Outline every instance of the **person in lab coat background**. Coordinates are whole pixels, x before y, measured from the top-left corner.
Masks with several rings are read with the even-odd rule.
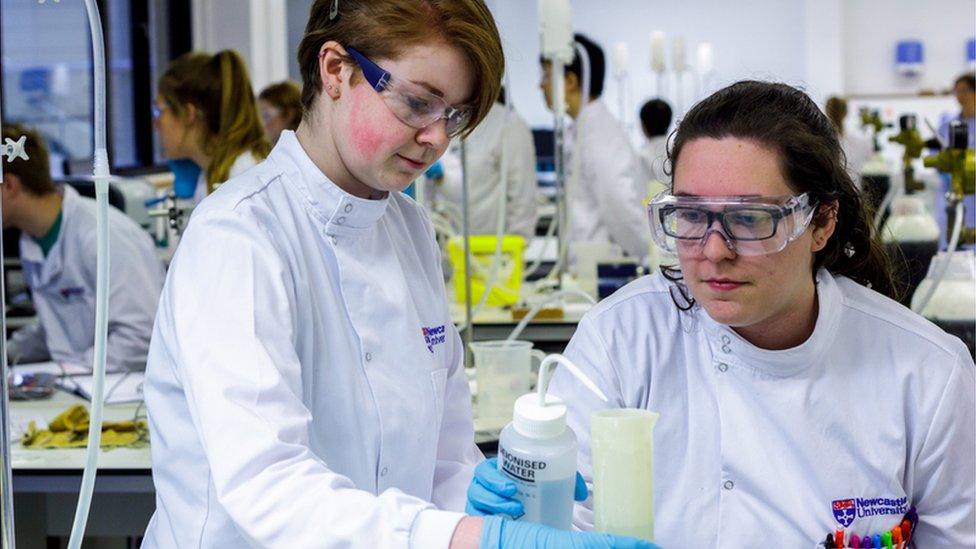
[[[451,321],[433,228],[421,207],[400,192],[446,151],[450,138],[468,133],[485,117],[496,98],[505,60],[493,18],[482,0],[316,0],[298,50],[305,116],[296,132],[284,131],[266,161],[226,183],[196,208],[169,270],[152,341],[144,391],[150,420],[157,507],[144,538],[144,547],[562,547],[595,539],[608,548],[616,540],[609,536],[556,531],[535,525],[463,516],[464,494],[475,464],[483,458],[476,446],[461,341]]]
[[[287,80],[270,85],[262,90],[258,97],[258,106],[268,139],[272,145],[276,144],[283,130],[296,130],[303,116],[301,100],[301,88],[293,81]]]
[[[233,50],[223,50],[217,53],[189,52],[172,61],[159,80],[153,110],[154,125],[159,135],[164,154],[174,174],[176,195],[182,198],[192,197],[197,204],[223,182],[244,172],[264,159],[271,148],[261,121],[246,65],[240,54]]]
[[[535,148],[531,130],[519,114],[506,106],[504,91],[490,110],[484,121],[465,140],[469,186],[469,221],[471,234],[497,234],[502,174],[502,154],[506,155],[507,191],[505,201],[505,215],[504,234],[514,234],[529,238],[534,237],[537,218],[537,185]],[[432,192],[435,201],[446,201],[459,212],[462,204],[462,176],[460,144],[455,142],[440,161],[442,174],[434,172]]]
[[[964,343],[891,299],[899,293],[867,207],[846,168],[836,131],[814,102],[801,91],[783,84],[743,81],[721,90],[697,104],[679,124],[669,157],[674,167],[672,191],[649,205],[656,242],[673,246],[679,262],[629,284],[585,315],[565,352],[611,400],[603,403],[564,370],[557,371],[548,390],[568,406],[568,423],[580,439],[580,469],[588,481],[593,478],[589,425],[591,413],[604,408],[640,408],[661,413],[654,432],[654,539],[664,547],[813,547],[841,528],[846,540],[890,532],[914,508],[919,518],[912,540],[917,547],[948,548],[976,546],[976,368]],[[577,507],[575,525],[585,530],[593,527],[592,499]]]
[[[649,175],[650,181],[655,181],[663,185],[670,181],[670,176],[666,171],[667,149],[667,136],[672,120],[672,110],[668,103],[656,97],[644,103],[639,112],[639,116],[643,133],[646,141],[639,153],[645,170]]]
[[[607,242],[615,244],[632,257],[641,258],[648,254],[649,240],[644,225],[643,201],[646,197],[646,183],[649,178],[622,125],[613,116],[600,98],[603,91],[606,68],[605,56],[602,48],[587,37],[577,33],[574,40],[588,53],[590,72],[589,90],[582,90],[583,76],[582,62],[577,51],[565,72],[566,110],[572,121],[566,131],[568,194],[570,251],[574,242]],[[540,85],[548,107],[552,109],[551,67],[548,60],[542,59],[543,77]]]
[[[25,152],[30,159],[4,159],[2,195],[3,228],[15,227],[21,231],[19,246],[22,269],[37,312],[37,322],[15,331],[7,342],[8,361],[12,364],[50,360],[92,366],[94,350],[96,267],[96,202],[81,195],[70,185],[57,186],[51,179],[47,147],[39,133],[17,124],[4,123],[0,142],[10,139],[15,142],[26,135]],[[109,240],[112,251],[109,264],[110,285],[106,362],[111,369],[144,370],[155,313],[165,274],[151,236],[133,220],[115,208],[109,208]]]
[[[864,166],[874,154],[874,150],[872,137],[859,129],[856,124],[848,123],[848,100],[835,96],[830,96],[826,102],[824,111],[836,130],[851,174],[855,181],[859,180]]]

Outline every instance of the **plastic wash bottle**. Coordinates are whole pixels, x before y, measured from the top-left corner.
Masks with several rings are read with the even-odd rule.
[[[499,441],[498,465],[500,470],[515,482],[517,489],[515,498],[522,502],[525,514],[518,519],[569,531],[572,523],[578,445],[576,436],[566,423],[566,405],[557,397],[546,394],[552,367],[557,364],[563,365],[589,389],[606,402],[606,396],[570,361],[562,355],[554,354],[546,357],[540,365],[537,392],[524,395],[518,398],[514,406],[513,421],[502,430]]]

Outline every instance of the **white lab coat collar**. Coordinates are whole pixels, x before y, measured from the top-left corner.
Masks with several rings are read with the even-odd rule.
[[[293,131],[283,131],[269,158],[283,168],[290,175],[284,179],[293,184],[303,196],[306,207],[313,219],[325,226],[326,233],[332,236],[356,237],[371,229],[379,220],[385,212],[390,200],[389,195],[377,200],[364,199],[351,195],[334,184],[312,161],[304,150]]]
[[[45,284],[61,272],[63,268],[63,258],[64,254],[63,245],[65,227],[75,208],[79,195],[75,189],[67,184],[63,184],[60,191],[62,195],[62,207],[61,211],[62,219],[60,233],[46,257],[41,247],[34,238],[23,232],[19,242],[22,261],[40,265],[35,275],[40,279],[34,282],[39,286]]]
[[[819,305],[818,315],[814,331],[806,341],[795,347],[783,350],[768,350],[757,347],[747,341],[728,326],[717,323],[699,306],[694,310],[701,315],[706,336],[715,356],[727,363],[759,371],[774,377],[786,377],[800,373],[820,359],[834,339],[840,317],[841,307],[841,296],[835,280],[826,269],[820,269],[816,278],[816,288]]]

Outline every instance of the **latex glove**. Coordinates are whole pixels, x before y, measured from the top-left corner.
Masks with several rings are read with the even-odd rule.
[[[428,178],[432,180],[438,180],[444,178],[444,171],[440,161],[437,161],[433,164],[426,170],[425,175]]]
[[[607,534],[559,530],[537,524],[507,520],[499,517],[485,517],[479,549],[560,549],[564,548],[581,549],[660,549],[657,545],[638,539]]]
[[[514,482],[498,470],[497,458],[490,458],[479,464],[474,471],[474,476],[468,490],[468,501],[466,507],[466,513],[474,516],[480,516],[501,514],[517,519],[524,514],[522,503],[514,498],[517,488]],[[585,501],[588,495],[588,489],[581,475],[577,471],[574,498],[578,502]]]
[[[169,160],[168,165],[174,176],[174,193],[177,198],[187,199],[193,197],[198,183],[199,176],[202,170],[199,165],[188,158],[180,158],[182,159]]]

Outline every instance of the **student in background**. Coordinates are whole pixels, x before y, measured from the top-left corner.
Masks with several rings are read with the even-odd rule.
[[[567,157],[570,251],[574,242],[607,242],[616,244],[632,257],[642,258],[648,254],[649,246],[643,204],[648,176],[624,128],[600,99],[603,91],[606,68],[605,56],[602,48],[587,37],[577,34],[574,39],[586,52],[589,59],[590,75],[589,90],[583,90],[582,60],[576,52],[572,63],[567,65],[564,77],[567,113],[573,120],[566,132],[566,142],[570,152]],[[551,67],[548,61],[542,60],[543,76],[540,85],[548,105],[552,110]]]
[[[176,188],[194,188],[193,197],[197,204],[225,181],[242,173],[264,159],[271,149],[260,118],[245,63],[236,51],[224,50],[214,54],[190,52],[173,61],[158,82],[158,91],[153,110],[153,116],[165,156],[173,162],[171,166],[177,179]]]
[[[666,184],[671,179],[665,170],[667,155],[667,133],[672,121],[672,109],[665,101],[656,98],[646,102],[640,110],[639,116],[643,133],[646,139],[646,143],[640,151],[641,160],[651,180]]]
[[[535,234],[537,197],[536,154],[531,130],[517,112],[508,110],[501,95],[484,120],[465,141],[469,184],[470,234],[495,234],[497,230],[502,176],[502,155],[504,155],[507,190],[504,203],[505,213],[504,233],[520,235],[530,239]],[[462,184],[460,145],[453,145],[439,163],[444,167],[442,177],[428,177],[434,181],[433,192],[436,200],[444,200],[454,205],[456,209],[461,208]]]
[[[37,133],[19,125],[4,123],[1,142],[26,136],[25,151],[29,159],[3,160],[2,211],[4,228],[14,227],[21,231],[20,254],[23,272],[37,312],[37,322],[17,330],[7,342],[7,354],[11,364],[50,360],[92,366],[95,323],[96,254],[96,202],[81,195],[70,185],[57,186],[51,179],[48,154],[44,139]],[[133,220],[115,208],[109,208],[110,278],[106,356],[109,368],[144,369],[157,305],[165,274],[151,237]]]
[[[301,102],[301,89],[297,84],[289,80],[270,85],[260,92],[258,99],[258,105],[268,138],[272,146],[277,142],[282,130],[296,130],[302,118],[303,110]]]

